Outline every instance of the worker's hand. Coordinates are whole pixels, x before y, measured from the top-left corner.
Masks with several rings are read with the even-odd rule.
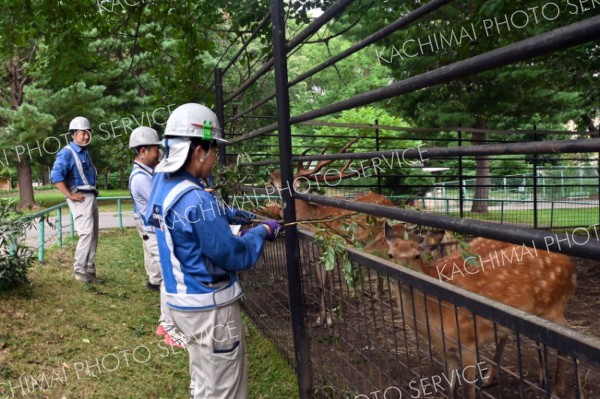
[[[73,193],[75,194],[71,194],[67,197],[71,200],[75,202],[83,202],[85,199],[85,195],[82,193]]]
[[[267,237],[265,238],[269,241],[274,241],[277,237],[279,232],[282,228],[281,224],[274,220],[268,220],[262,223],[262,225],[267,229],[268,233]]]

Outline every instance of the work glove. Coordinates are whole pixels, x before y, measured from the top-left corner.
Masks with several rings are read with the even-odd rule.
[[[234,224],[246,225],[252,223],[253,219],[257,216],[255,214],[242,210],[236,210],[233,215],[232,219],[230,222]]]
[[[274,220],[268,220],[262,223],[270,228],[270,231],[266,238],[269,241],[274,241],[277,237],[279,232],[282,228],[281,224]]]

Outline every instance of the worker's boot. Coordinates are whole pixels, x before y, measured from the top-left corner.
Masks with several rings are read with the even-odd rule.
[[[88,278],[90,283],[101,285],[105,284],[105,282],[103,279],[97,278],[96,274],[94,273],[87,273]]]

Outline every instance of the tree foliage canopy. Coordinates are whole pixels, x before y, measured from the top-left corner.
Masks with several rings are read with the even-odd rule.
[[[143,121],[161,131],[167,106],[197,100],[214,106],[214,67],[225,66],[269,11],[269,2],[197,1],[133,1],[110,0],[54,2],[43,0],[5,0],[0,7],[0,173],[20,177],[22,206],[33,206],[33,197],[26,190],[32,179],[44,179],[58,145],[64,145],[67,122],[77,114],[89,117],[96,128],[92,149],[96,165],[108,184],[111,173],[123,175],[132,159],[127,149],[128,133]],[[303,113],[518,41],[599,14],[600,8],[576,2],[557,2],[560,10],[532,1],[490,0],[478,2],[456,1],[291,88],[292,115]],[[412,93],[322,119],[327,121],[420,126],[466,126],[484,122],[493,128],[562,128],[565,122],[585,114],[597,117],[599,105],[595,94],[600,72],[600,48],[592,43]],[[358,0],[289,55],[290,80],[426,3],[422,1],[400,2],[379,2]],[[272,56],[271,29],[269,22],[223,78],[226,97]],[[334,143],[321,135],[371,136],[372,130],[300,126],[294,128],[296,147],[316,147]],[[286,11],[288,39],[304,29],[319,9],[325,10],[334,0],[289,1]],[[275,92],[272,71],[229,105],[225,114],[233,115]],[[265,124],[263,120],[242,117],[227,127],[233,132],[246,132]],[[398,139],[397,146],[414,144],[415,136],[396,132],[381,132]],[[272,118],[276,113],[273,99],[251,114]],[[273,135],[256,141],[274,155],[276,139]],[[422,135],[418,138],[449,138],[447,133]],[[363,147],[375,145],[371,138],[361,141]],[[240,145],[239,152],[249,149]]]

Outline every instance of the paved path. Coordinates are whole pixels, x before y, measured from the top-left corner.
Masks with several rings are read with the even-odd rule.
[[[119,228],[119,220],[117,212],[107,212],[99,214],[99,229],[110,229]],[[57,218],[56,216],[51,216],[50,221],[54,226],[53,228],[47,221],[44,227],[45,247],[49,247],[57,242],[57,230],[56,226]],[[27,231],[26,241],[29,246],[37,249],[39,245],[39,228],[37,222],[35,226]],[[63,238],[69,237],[70,231],[70,220],[68,211],[63,210],[62,222],[63,226],[62,230]],[[124,227],[134,227],[134,221],[132,211],[127,212],[122,212],[122,221]]]

